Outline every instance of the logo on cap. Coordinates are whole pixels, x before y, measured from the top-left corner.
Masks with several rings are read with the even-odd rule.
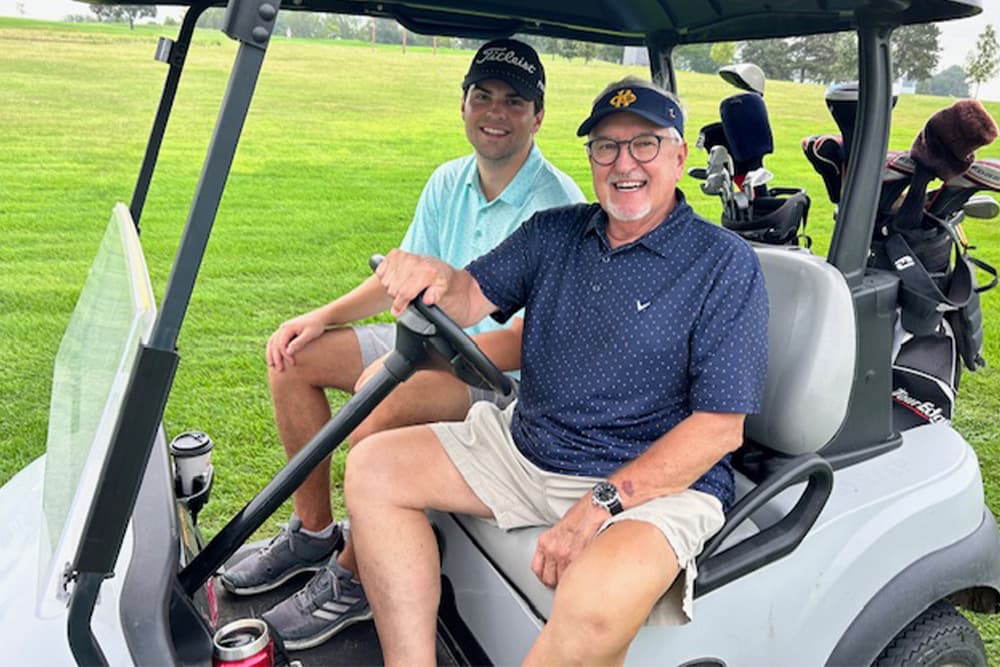
[[[617,92],[617,94],[609,100],[609,103],[616,108],[628,107],[638,99],[631,89],[622,89]]]
[[[531,74],[535,73],[536,67],[525,59],[512,50],[504,47],[492,47],[483,50],[479,58],[475,60],[475,64],[482,64],[486,62],[498,62],[513,65],[522,69]]]

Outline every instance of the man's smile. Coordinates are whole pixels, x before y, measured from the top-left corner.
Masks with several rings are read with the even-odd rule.
[[[492,137],[504,137],[510,134],[510,130],[495,127],[485,126],[481,126],[480,130],[485,134]]]

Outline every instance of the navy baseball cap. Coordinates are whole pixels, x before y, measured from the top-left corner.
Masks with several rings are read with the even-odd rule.
[[[464,92],[472,85],[488,79],[496,79],[506,82],[521,96],[542,106],[545,89],[545,73],[536,51],[526,43],[510,39],[501,39],[488,42],[477,51],[461,86]]]
[[[642,86],[625,86],[611,90],[596,101],[589,117],[578,127],[577,136],[585,136],[605,117],[618,112],[631,112],[662,127],[674,127],[683,138],[684,130],[684,120],[682,111],[679,106],[673,99],[654,89]]]

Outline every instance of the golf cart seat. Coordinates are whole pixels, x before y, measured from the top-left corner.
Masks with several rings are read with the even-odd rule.
[[[816,453],[834,438],[846,416],[854,370],[856,350],[853,304],[848,286],[840,272],[823,259],[801,249],[788,247],[755,247],[767,282],[770,312],[768,369],[761,414],[748,417],[745,429],[747,438],[782,456],[783,464],[755,482],[736,469],[738,501],[727,514],[727,524],[707,545],[700,559],[696,594],[703,594],[794,550],[820,513],[832,488],[832,468]],[[454,517],[486,553],[507,582],[519,590],[541,617],[548,618],[554,594],[537,579],[529,567],[542,527],[502,531],[479,518]]]

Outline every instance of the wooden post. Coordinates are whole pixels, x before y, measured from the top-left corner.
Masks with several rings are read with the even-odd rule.
[[[402,52],[405,56],[406,51],[407,41],[407,31],[404,26],[402,30]]]
[[[376,33],[375,28],[375,19],[373,16],[370,23],[370,37],[371,41],[372,51],[375,52],[376,45],[375,34]]]
[[[432,55],[436,55],[437,48],[438,42],[438,37],[433,35],[432,40]]]

